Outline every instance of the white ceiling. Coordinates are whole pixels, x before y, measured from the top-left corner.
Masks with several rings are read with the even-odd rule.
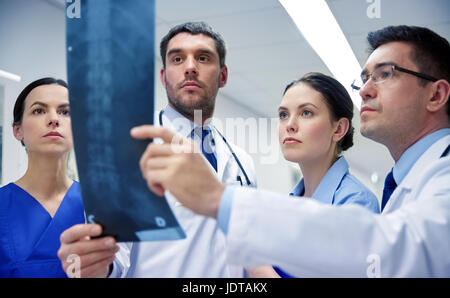
[[[261,115],[274,117],[284,88],[287,83],[310,71],[318,71],[330,74],[326,67],[308,44],[277,0],[229,0],[225,1],[197,0],[192,1],[174,0],[156,0],[157,25],[156,32],[157,43],[173,25],[192,20],[197,21],[202,20],[210,24],[214,29],[222,34],[227,44],[228,51],[227,62],[230,74],[228,84],[222,91],[229,98],[244,105]],[[365,38],[368,32],[390,25],[404,24],[426,26],[436,31],[448,39],[450,38],[450,0],[379,0],[381,11],[379,19],[370,19],[366,12],[370,4],[365,0],[328,0],[327,2],[346,36],[359,61],[363,65],[367,56]]]

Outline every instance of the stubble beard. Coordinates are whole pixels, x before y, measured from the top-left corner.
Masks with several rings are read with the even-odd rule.
[[[173,108],[185,117],[192,120],[194,117],[195,111],[202,111],[202,119],[208,119],[212,117],[214,111],[215,103],[215,98],[209,99],[205,97],[200,98],[199,100],[194,102],[191,104],[184,103],[182,99],[178,98],[169,96],[169,93],[167,94],[169,103],[173,106]]]
[[[361,135],[375,142],[385,146],[391,153],[393,148],[398,148],[400,143],[401,144],[406,141],[403,134],[399,133],[394,129],[390,129],[382,125],[374,126],[372,122],[372,125],[367,125],[365,126],[361,125],[360,131]]]
[[[370,123],[364,123],[366,124],[361,123],[360,130],[361,135],[369,139],[378,143],[382,143],[383,137],[379,135],[383,135],[381,129],[374,128],[372,122],[372,126]]]
[[[177,111],[185,117],[193,121],[195,113],[195,111],[201,111],[202,121],[212,118],[214,112],[216,96],[218,91],[218,84],[216,91],[210,97],[210,99],[208,95],[203,96],[196,100],[189,103],[189,101],[185,101],[179,96],[175,96],[175,89],[170,83],[166,81],[166,92],[170,105]]]

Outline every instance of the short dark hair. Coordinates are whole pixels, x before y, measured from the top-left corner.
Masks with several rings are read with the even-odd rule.
[[[206,35],[210,37],[215,41],[215,45],[219,56],[220,67],[225,67],[226,47],[224,40],[221,35],[213,30],[207,23],[203,22],[188,22],[176,26],[171,29],[162,39],[160,45],[160,53],[162,60],[164,68],[166,67],[166,58],[167,48],[170,40],[175,36],[180,33],[186,32],[193,35],[202,34]]]
[[[353,103],[349,94],[343,85],[335,79],[322,73],[314,72],[305,74],[302,78],[293,81],[287,85],[283,93],[283,95],[292,87],[300,83],[304,83],[311,87],[322,95],[329,109],[334,120],[338,120],[341,118],[347,118],[349,121],[349,128],[345,136],[338,142],[337,147],[338,154],[348,149],[353,146],[353,139],[354,129],[352,125],[353,111]]]
[[[62,86],[68,88],[67,83],[63,80],[50,77],[39,79],[31,83],[23,89],[16,100],[13,111],[13,115],[14,119],[13,121],[13,125],[20,125],[22,122],[25,106],[25,101],[30,92],[37,87],[43,85],[49,85],[54,84]],[[22,140],[22,146],[24,144]]]
[[[379,30],[369,33],[367,39],[370,47],[369,52],[371,53],[380,46],[390,42],[404,42],[410,44],[413,49],[410,58],[417,66],[419,71],[432,76],[438,79],[443,79],[450,83],[450,45],[448,41],[436,33],[427,28],[412,26],[401,25],[399,26],[389,26]],[[447,101],[447,113],[450,120],[450,103]],[[430,81],[419,78],[418,78],[424,86]]]

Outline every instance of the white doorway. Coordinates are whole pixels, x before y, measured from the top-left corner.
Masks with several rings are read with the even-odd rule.
[[[13,114],[14,103],[20,91],[21,86],[20,82],[22,77],[0,69],[0,166],[0,186],[16,180],[22,175],[26,169],[27,156],[25,151],[20,144],[14,137],[12,132]]]

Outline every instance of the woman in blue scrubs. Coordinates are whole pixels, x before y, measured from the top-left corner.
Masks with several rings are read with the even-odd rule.
[[[379,213],[379,206],[378,201],[374,194],[355,177],[349,173],[349,165],[341,153],[353,145],[353,128],[351,122],[353,115],[353,103],[348,93],[340,83],[333,78],[320,73],[309,73],[300,79],[292,82],[285,89],[281,103],[278,110],[279,116],[279,124],[278,129],[280,145],[285,159],[298,164],[303,176],[290,194],[295,197],[304,196],[331,205],[359,204],[374,212]],[[260,267],[250,270],[250,277],[294,277],[275,266],[273,267]],[[326,272],[326,268],[322,269]]]
[[[28,158],[28,167],[25,175],[13,183],[8,184],[0,189],[0,277],[67,277],[62,268],[61,263],[57,256],[57,251],[60,246],[60,236],[63,231],[76,224],[85,222],[79,184],[67,176],[67,163],[68,155],[73,146],[67,84],[63,81],[52,78],[44,78],[31,83],[21,92],[16,101],[14,109],[13,133],[16,139],[20,141],[25,148]]]

